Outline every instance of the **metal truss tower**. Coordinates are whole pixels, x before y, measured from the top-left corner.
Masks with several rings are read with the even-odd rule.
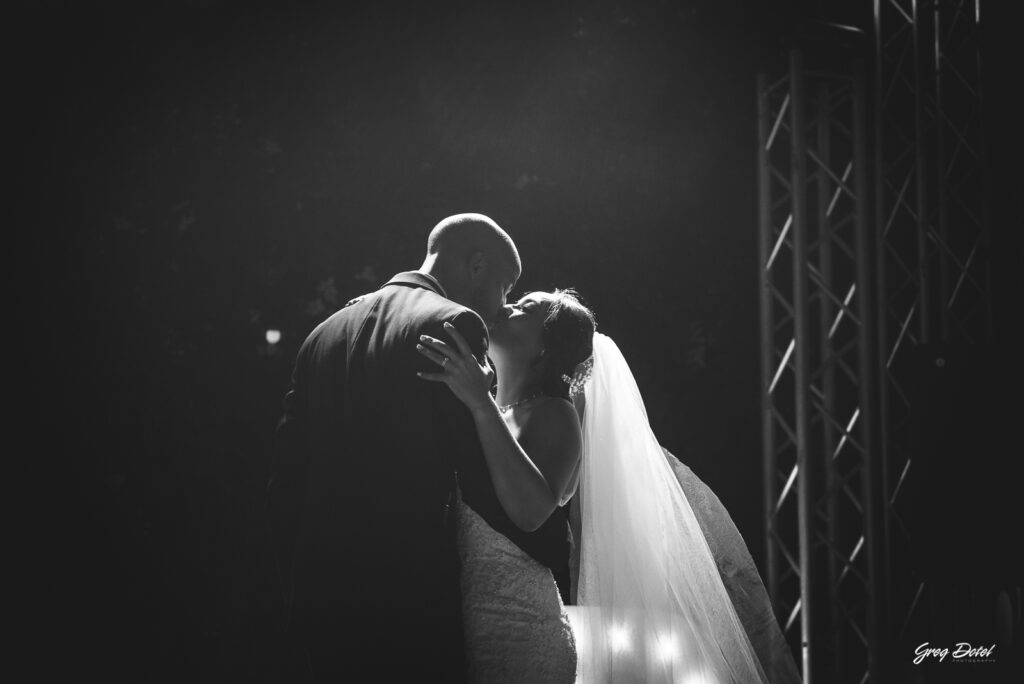
[[[874,37],[864,54],[851,54],[839,74],[805,69],[800,52],[792,53],[788,73],[774,82],[758,77],[763,461],[768,589],[790,643],[801,647],[805,683],[887,681],[894,678],[892,645],[897,644],[929,598],[929,581],[911,552],[914,531],[908,515],[916,473],[927,466],[927,454],[915,453],[912,421],[913,371],[921,345],[971,344],[991,338],[991,281],[982,117],[979,2],[872,0],[873,24],[863,32]],[[873,66],[865,79],[860,57]]]
[[[924,347],[940,350],[992,341],[992,295],[980,49],[981,18],[980,1],[942,0],[927,2],[912,0],[874,0],[875,231],[878,272],[878,340],[882,463],[885,599],[889,612],[887,643],[899,644],[915,621],[927,619],[925,606],[936,599],[936,589],[912,551],[915,531],[908,515],[914,506],[913,483],[929,465],[927,453],[915,453],[913,428],[913,372]]]
[[[864,81],[862,70],[846,75],[804,71],[801,54],[793,52],[788,75],[772,84],[759,77],[760,226],[764,484],[768,544],[767,567],[769,591],[791,643],[798,633],[805,681],[863,682],[876,668],[879,623],[876,514],[874,461],[875,415],[868,409],[875,393],[872,355],[875,347],[869,234],[871,228]]]

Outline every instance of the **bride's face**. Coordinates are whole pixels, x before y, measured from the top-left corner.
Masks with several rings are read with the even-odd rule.
[[[492,352],[502,356],[507,360],[532,362],[540,357],[544,347],[543,335],[544,321],[555,298],[552,294],[544,292],[534,292],[526,295],[513,304],[507,305],[501,310],[501,314],[490,331]]]

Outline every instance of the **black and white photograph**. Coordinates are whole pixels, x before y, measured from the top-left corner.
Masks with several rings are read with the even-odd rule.
[[[7,464],[5,682],[336,684],[998,684],[1024,681],[1021,495],[1024,255],[1020,27],[1007,0],[383,0],[367,3],[292,0],[15,0],[6,14],[11,213],[7,226],[14,336]]]

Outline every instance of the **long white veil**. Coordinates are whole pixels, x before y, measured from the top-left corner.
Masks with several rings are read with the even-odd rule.
[[[611,339],[600,333],[594,335],[593,373],[584,388],[585,406],[583,418],[584,454],[580,475],[578,500],[580,516],[579,571],[573,622],[579,638],[579,680],[582,684],[649,682],[711,684],[764,682],[768,681],[724,586],[716,562],[677,477],[651,429],[639,390],[622,354]]]

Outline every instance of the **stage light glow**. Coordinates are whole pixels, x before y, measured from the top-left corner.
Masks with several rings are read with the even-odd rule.
[[[712,677],[699,672],[691,672],[685,676],[680,680],[680,684],[716,684],[716,680]]]
[[[265,338],[267,343],[272,345],[276,344],[280,341],[281,337],[281,331],[274,329],[268,329],[265,334]]]
[[[657,656],[661,661],[666,662],[673,660],[676,656],[678,652],[678,645],[675,638],[670,633],[662,633],[655,636],[655,652]]]
[[[609,638],[610,644],[614,653],[623,652],[628,652],[631,648],[631,642],[629,630],[625,625],[613,625],[609,630]]]

